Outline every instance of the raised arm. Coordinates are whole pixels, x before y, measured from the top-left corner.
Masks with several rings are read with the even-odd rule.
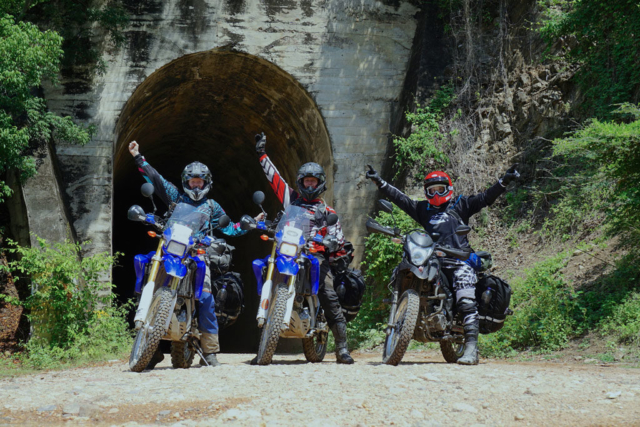
[[[139,146],[136,141],[132,141],[129,145],[129,150],[134,159],[138,169],[146,181],[154,185],[155,189],[155,194],[168,206],[177,201],[180,194],[176,186],[165,179],[153,168],[139,152]]]
[[[468,197],[466,200],[466,212],[469,217],[481,211],[485,207],[490,206],[495,202],[498,197],[506,191],[506,186],[511,182],[521,177],[515,168],[519,165],[515,164],[507,170],[503,177],[495,184],[485,191],[473,196]]]
[[[294,198],[295,191],[288,185],[266,154],[266,137],[263,132],[261,135],[256,135],[256,151],[259,157],[260,163],[272,189],[285,208],[287,208]]]
[[[393,186],[389,184],[380,177],[377,171],[376,171],[369,165],[370,170],[366,172],[366,178],[370,179],[378,186],[379,190],[395,204],[417,222],[420,223],[418,216],[417,201],[410,198],[405,194]]]

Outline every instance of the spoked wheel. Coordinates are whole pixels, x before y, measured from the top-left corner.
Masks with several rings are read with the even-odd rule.
[[[162,338],[166,333],[164,326],[172,311],[172,299],[171,289],[163,287],[158,290],[154,296],[146,318],[143,325],[139,330],[136,336],[130,356],[129,363],[130,370],[136,372],[142,372],[147,366],[157,349]]]
[[[302,338],[303,350],[304,354],[308,362],[317,363],[322,362],[326,354],[327,346],[328,332],[319,332],[314,336],[310,338]]]
[[[173,368],[181,368],[185,369],[188,368],[192,365],[195,354],[195,349],[187,342],[183,341],[175,342],[175,341],[171,343],[171,360]]]
[[[404,292],[398,303],[395,315],[386,338],[383,353],[383,363],[395,366],[401,361],[413,336],[419,313],[420,303],[420,298],[418,294],[415,290],[411,289]]]
[[[464,353],[464,344],[461,344],[449,341],[440,341],[440,348],[443,356],[446,362],[451,363],[456,363],[459,358],[461,358]]]
[[[288,287],[283,283],[276,286],[275,296],[272,300],[266,320],[263,326],[256,362],[259,365],[267,365],[271,363],[274,354],[279,340],[280,334],[283,329],[283,321],[286,307],[288,292]]]

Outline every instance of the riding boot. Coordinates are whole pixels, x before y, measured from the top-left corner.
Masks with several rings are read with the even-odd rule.
[[[160,349],[160,347],[158,347],[152,358],[149,362],[146,368],[147,370],[151,370],[155,368],[156,365],[164,360],[164,355]]]
[[[204,358],[201,359],[199,364],[205,366],[220,366],[220,364],[217,360],[216,353],[220,352],[219,340],[218,334],[206,333],[202,332],[200,342]]]
[[[336,362],[344,364],[353,364],[354,362],[353,358],[350,355],[347,344],[346,322],[340,322],[333,325],[332,330],[334,337],[335,341],[336,353]]]
[[[464,332],[465,338],[464,353],[462,357],[457,360],[457,363],[463,365],[477,365],[479,362],[477,342],[478,342],[479,326],[479,322],[476,318],[476,320],[470,323],[464,325]]]

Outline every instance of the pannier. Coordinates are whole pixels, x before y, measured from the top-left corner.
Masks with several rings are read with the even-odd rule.
[[[221,330],[233,324],[244,309],[244,296],[243,283],[239,274],[233,272],[229,272],[216,278],[212,282],[212,292],[215,302],[215,312]]]
[[[353,320],[356,316],[360,309],[365,289],[365,283],[364,278],[360,270],[352,269],[348,269],[334,276],[334,288],[337,294],[344,315],[347,322]]]
[[[489,334],[498,331],[503,327],[506,316],[513,313],[509,308],[512,291],[508,283],[496,276],[487,274],[482,277],[476,285],[476,300],[478,304],[479,324],[479,331],[483,334]]]

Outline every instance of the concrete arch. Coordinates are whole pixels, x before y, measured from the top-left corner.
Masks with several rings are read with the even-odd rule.
[[[126,147],[131,140],[136,140],[147,160],[168,180],[179,186],[181,172],[185,165],[196,160],[206,163],[212,171],[214,182],[210,196],[221,204],[235,222],[244,213],[255,215],[259,210],[251,201],[252,191],[261,190],[268,196],[264,206],[272,216],[281,207],[267,183],[255,153],[254,134],[264,131],[267,136],[267,152],[289,184],[293,186],[297,169],[303,162],[316,161],[326,169],[329,191],[333,188],[333,161],[331,143],[322,115],[309,93],[289,74],[270,62],[249,54],[225,50],[212,50],[183,56],[158,69],[141,83],[126,103],[117,122],[113,169],[113,251],[125,253],[121,268],[114,269],[114,281],[122,298],[132,297],[133,276],[132,259],[135,254],[152,250],[155,243],[146,236],[144,226],[126,221],[126,209],[133,204],[139,204],[148,210],[152,206],[140,196],[139,189],[143,181]],[[234,269],[242,274],[245,286],[245,311],[237,323],[221,335],[223,350],[254,351],[257,344],[255,280],[250,271],[251,260],[268,253],[269,246],[251,234],[227,240],[238,249],[234,253]],[[332,194],[325,194],[327,202],[332,203]]]

